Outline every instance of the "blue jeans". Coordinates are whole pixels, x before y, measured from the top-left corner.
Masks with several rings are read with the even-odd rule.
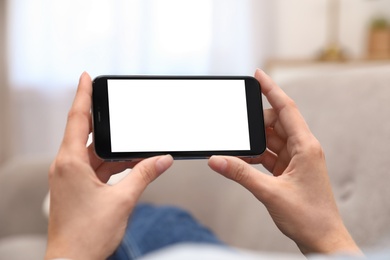
[[[136,259],[152,251],[171,245],[184,242],[197,243],[204,243],[220,245],[224,245],[211,231],[197,222],[190,214],[183,210],[175,207],[167,206],[154,206],[147,204],[140,204],[134,209],[132,216],[129,220],[125,235],[120,245],[109,260],[113,260]]]

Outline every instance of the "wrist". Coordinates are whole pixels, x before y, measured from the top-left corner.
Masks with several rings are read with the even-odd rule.
[[[85,254],[85,252],[80,251],[76,248],[70,246],[66,246],[69,244],[67,243],[62,243],[58,241],[57,242],[51,241],[49,241],[47,247],[45,256],[44,260],[73,260],[84,259],[88,260],[89,259],[94,259],[89,256]]]
[[[59,243],[50,243],[52,244],[48,244],[45,255],[45,260],[96,260],[105,259],[105,255],[100,255],[99,252],[84,249],[76,246],[72,247],[73,246],[67,246],[67,244]]]
[[[362,252],[355,242],[352,237],[347,230],[344,225],[343,225],[333,232],[330,231],[325,234],[315,243],[310,246],[298,245],[298,246],[302,253],[306,255],[311,254],[323,254],[327,255],[334,254],[346,254],[350,255],[363,256]]]

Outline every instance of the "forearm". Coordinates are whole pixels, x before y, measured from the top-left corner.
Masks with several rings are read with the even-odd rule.
[[[346,254],[350,255],[363,256],[363,253],[358,246],[342,222],[333,230],[334,231],[330,230],[321,236],[316,242],[309,245],[303,243],[301,244],[296,241],[297,245],[302,253],[305,255],[314,254],[323,254],[327,255],[334,254]]]

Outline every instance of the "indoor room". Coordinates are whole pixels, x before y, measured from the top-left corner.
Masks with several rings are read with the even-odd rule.
[[[45,255],[50,205],[48,175],[49,169],[62,143],[68,115],[82,72],[88,72],[92,79],[102,75],[187,76],[254,76],[257,67],[262,70],[294,100],[311,131],[321,144],[326,158],[326,165],[335,200],[344,224],[359,247],[365,252],[388,250],[390,243],[390,192],[388,188],[390,161],[390,0],[239,0],[119,0],[115,1],[37,0],[0,0],[0,259],[40,259]],[[152,183],[143,193],[139,202],[155,205],[173,205],[188,211],[227,245],[247,251],[297,259],[305,259],[295,243],[279,231],[265,206],[245,188],[209,169],[207,159],[175,160],[173,166]],[[132,171],[128,169],[110,179],[109,184],[113,186]],[[184,124],[183,114],[179,112],[169,115],[172,120]],[[254,168],[265,174],[270,174],[261,164],[255,164]],[[272,107],[263,95],[263,109]],[[155,128],[165,127],[164,122]],[[224,98],[223,90],[219,97]]]

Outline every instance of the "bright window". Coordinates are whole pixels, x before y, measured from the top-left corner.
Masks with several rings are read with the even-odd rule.
[[[207,74],[209,55],[211,46],[213,1],[205,0],[119,0],[115,1],[103,0],[99,1],[87,0],[14,0],[8,2],[9,26],[8,44],[10,80],[12,85],[16,87],[55,88],[74,86],[80,74],[85,70],[93,76],[105,74]]]

